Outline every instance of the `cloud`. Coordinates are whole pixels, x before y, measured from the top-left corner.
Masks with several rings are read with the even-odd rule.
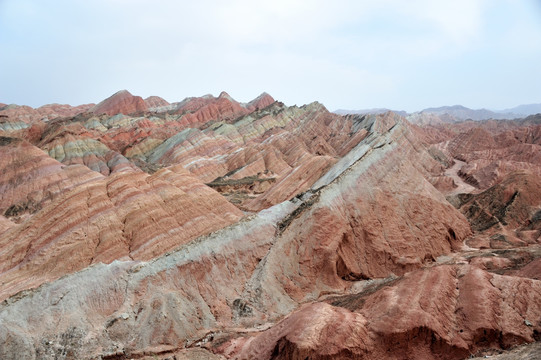
[[[414,17],[422,21],[426,21],[432,24],[433,28],[441,34],[446,40],[459,45],[471,42],[479,33],[484,21],[482,14],[487,5],[486,1],[478,0],[456,0],[452,1],[441,1],[437,2],[431,1],[415,1],[411,3],[406,7],[402,7],[401,11]]]
[[[8,71],[1,72],[0,100],[39,105],[48,102],[98,102],[122,87],[143,96],[160,95],[171,101],[202,94],[224,90],[243,101],[249,100],[264,89],[289,104],[320,100],[330,108],[386,106],[415,108],[422,101],[439,100],[447,96],[450,103],[460,102],[461,88],[468,82],[467,73],[475,79],[486,78],[496,69],[507,66],[502,60],[508,51],[514,54],[515,67],[522,69],[514,77],[532,83],[536,77],[524,78],[522,71],[534,72],[537,68],[530,59],[540,55],[538,23],[528,2],[473,0],[440,1],[356,0],[308,0],[286,1],[232,0],[228,1],[118,0],[70,1],[5,0],[0,2],[0,34],[4,48],[0,66]],[[486,99],[492,90],[471,79],[470,87]]]

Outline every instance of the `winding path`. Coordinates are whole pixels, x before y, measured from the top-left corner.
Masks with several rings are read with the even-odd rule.
[[[448,194],[451,195],[455,195],[461,193],[469,193],[473,192],[478,189],[473,186],[465,182],[458,174],[459,170],[466,164],[465,162],[460,160],[454,159],[455,163],[452,167],[448,168],[445,172],[445,176],[451,177],[454,181],[457,187]]]

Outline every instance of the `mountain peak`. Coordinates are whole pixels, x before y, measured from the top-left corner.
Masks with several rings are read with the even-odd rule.
[[[105,113],[109,115],[115,115],[119,113],[126,114],[130,114],[132,113],[146,111],[148,108],[144,100],[139,96],[134,96],[127,90],[120,90],[101,102],[89,110],[92,112],[98,114]]]
[[[233,100],[232,98],[227,92],[223,91],[219,94],[218,98],[224,98],[232,101]]]
[[[257,97],[248,103],[248,105],[257,109],[261,109],[266,107],[275,102],[275,100],[272,96],[265,92],[263,92]]]
[[[128,90],[124,89],[117,91],[116,93],[112,95],[112,97],[117,96],[133,96]]]

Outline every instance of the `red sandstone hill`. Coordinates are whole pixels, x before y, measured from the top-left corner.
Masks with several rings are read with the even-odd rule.
[[[256,110],[262,109],[270,105],[275,101],[272,97],[272,96],[265,92],[263,92],[263,93],[253,100],[251,101],[247,104],[247,108],[252,108]]]
[[[151,96],[144,99],[146,105],[149,109],[152,108],[157,108],[167,106],[171,105],[168,102],[162,98],[157,96]]]
[[[61,358],[350,359],[397,358],[420,359],[458,359],[540,340],[541,324],[541,255],[540,127],[532,120],[412,124],[396,113],[338,116],[318,103],[289,107],[264,94],[244,105],[225,93],[169,103],[158,97],[143,99],[122,91],[91,108],[57,108],[45,120],[36,109],[12,106],[0,108],[0,194],[0,338],[0,358]]]
[[[128,114],[147,111],[148,107],[144,100],[139,96],[133,96],[128,90],[121,90],[101,102],[90,109],[89,111],[98,114],[104,113],[108,115],[124,114]]]
[[[65,166],[48,157],[38,149],[22,141],[3,138],[3,159],[12,159],[5,167],[3,182],[4,195],[0,207],[6,217],[11,218],[27,215],[26,220],[17,226],[10,227],[0,238],[0,256],[4,259],[0,268],[0,277],[3,285],[0,291],[2,297],[83,268],[95,262],[110,262],[116,259],[148,259],[161,254],[198,236],[213,231],[238,220],[242,213],[217,193],[203,184],[181,168],[160,171],[151,176],[129,168],[106,177],[83,166]]]

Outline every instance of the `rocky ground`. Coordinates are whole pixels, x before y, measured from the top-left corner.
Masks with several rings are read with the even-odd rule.
[[[508,356],[500,358],[535,358],[541,336],[541,127],[538,117],[519,120],[448,123],[434,118],[418,127],[395,113],[338,116],[327,111],[320,103],[291,108],[264,94],[244,105],[225,93],[169,103],[158,97],[143,99],[122,90],[97,105],[49,105],[36,109],[11,104],[0,108],[0,212],[0,358],[4,359],[376,359],[463,359],[475,356]]]

